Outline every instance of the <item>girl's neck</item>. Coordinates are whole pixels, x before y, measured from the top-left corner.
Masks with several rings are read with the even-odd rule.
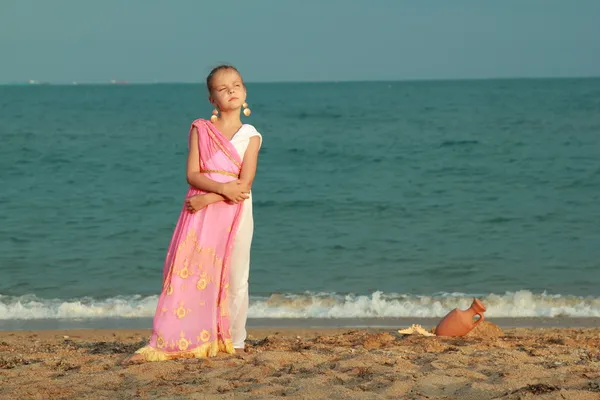
[[[240,114],[239,110],[235,110],[229,111],[220,112],[219,117],[217,121],[218,124],[229,127],[242,125]]]

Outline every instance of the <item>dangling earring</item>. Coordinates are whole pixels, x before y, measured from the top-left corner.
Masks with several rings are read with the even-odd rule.
[[[215,109],[212,112],[212,116],[210,118],[211,122],[214,123],[218,120],[218,111],[219,110]]]
[[[242,108],[243,106],[243,113],[245,116],[249,116],[251,115],[251,111],[248,107],[248,105],[247,103],[243,103]]]

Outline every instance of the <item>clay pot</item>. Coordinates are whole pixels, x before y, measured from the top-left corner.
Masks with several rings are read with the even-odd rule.
[[[457,308],[451,311],[440,321],[435,330],[435,334],[438,336],[463,336],[470,332],[472,329],[484,320],[484,316],[483,313],[487,310],[480,300],[475,298],[469,309],[463,311]],[[479,320],[473,321],[475,314],[480,316]]]

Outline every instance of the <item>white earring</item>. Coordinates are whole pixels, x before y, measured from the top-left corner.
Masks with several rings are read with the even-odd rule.
[[[249,107],[248,109],[248,105],[247,103],[243,103],[242,108],[243,106],[243,113],[245,116],[249,116],[251,115],[251,111]]]

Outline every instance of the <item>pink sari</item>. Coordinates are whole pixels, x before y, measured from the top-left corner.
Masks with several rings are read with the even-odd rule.
[[[136,352],[143,354],[148,361],[158,361],[178,358],[211,357],[220,352],[235,353],[231,339],[228,296],[230,257],[242,210],[242,203],[236,204],[217,202],[193,214],[183,207],[174,232],[165,261],[162,288],[153,323],[153,331],[149,344]],[[200,159],[200,170],[215,181],[225,182],[237,179],[241,169],[242,160],[233,145],[208,121],[200,119],[193,122],[191,126],[197,128]],[[205,192],[190,186],[186,197]]]

